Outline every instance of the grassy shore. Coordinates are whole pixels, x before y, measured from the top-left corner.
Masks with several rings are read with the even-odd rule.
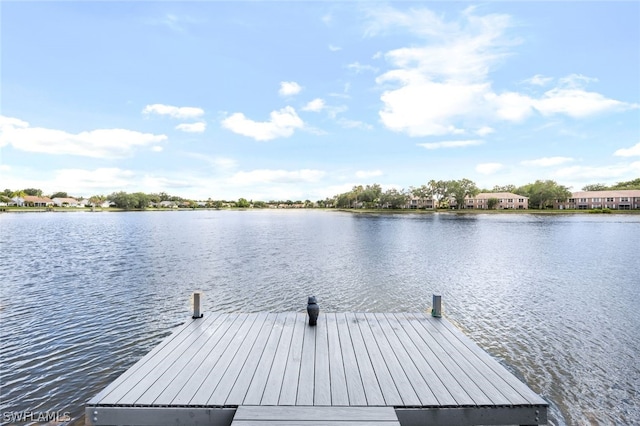
[[[489,214],[506,214],[510,215],[517,214],[556,215],[583,214],[613,214],[640,215],[640,209],[632,210],[612,210],[605,212],[594,210],[571,210],[567,209],[561,210],[542,210],[532,209],[522,210],[510,209],[494,210],[472,209],[453,210],[449,209],[428,210],[418,209],[336,209],[336,211],[347,212],[357,214],[443,214],[466,215]]]

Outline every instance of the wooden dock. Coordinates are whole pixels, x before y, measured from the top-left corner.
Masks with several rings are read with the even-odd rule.
[[[189,320],[86,404],[86,425],[93,425],[277,425],[438,425],[529,425],[546,424],[548,404],[444,318],[434,318],[424,313],[321,313],[316,327],[308,326],[306,313],[261,313],[239,314],[212,313],[202,318]]]

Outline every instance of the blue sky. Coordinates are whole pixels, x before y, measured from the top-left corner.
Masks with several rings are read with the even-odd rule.
[[[589,183],[613,183],[640,177],[640,2],[271,2],[148,2],[6,2],[1,3],[0,189],[42,188],[45,193],[65,191],[78,197],[119,191],[165,192],[195,199],[323,199],[362,184],[380,183],[384,188],[418,186],[432,179],[472,179],[481,187],[511,184],[519,185],[548,178],[577,190]]]

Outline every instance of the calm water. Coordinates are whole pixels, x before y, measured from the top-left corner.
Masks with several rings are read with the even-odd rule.
[[[56,213],[0,215],[1,248],[0,263],[1,289],[0,412],[69,412],[76,421],[82,421],[84,403],[135,362],[189,316],[188,297],[195,288],[205,291],[204,311],[303,311],[307,295],[316,294],[324,311],[420,311],[428,308],[432,293],[442,293],[446,316],[552,404],[550,425],[640,424],[640,216],[590,215],[552,217],[531,215],[357,215],[335,212],[301,211],[192,211],[155,213]]]

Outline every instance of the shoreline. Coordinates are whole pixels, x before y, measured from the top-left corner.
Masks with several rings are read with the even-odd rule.
[[[443,214],[462,215],[495,214],[499,215],[503,214],[510,215],[526,214],[547,215],[604,214],[629,215],[640,215],[640,209],[630,210],[610,210],[606,211],[594,210],[573,210],[565,209],[561,210],[513,209],[490,210],[480,209],[464,209],[460,210],[450,209],[429,210],[425,209],[356,209],[334,208],[236,208],[232,207],[222,208],[194,208],[158,209],[153,208],[145,209],[132,209],[128,210],[119,208],[104,208],[93,210],[89,208],[49,208],[51,209],[32,207],[6,207],[0,209],[0,214],[5,213],[63,213],[84,212],[88,213],[113,212],[166,212],[189,211],[246,211],[293,210],[298,211],[302,210],[317,211],[339,212],[357,214]]]

